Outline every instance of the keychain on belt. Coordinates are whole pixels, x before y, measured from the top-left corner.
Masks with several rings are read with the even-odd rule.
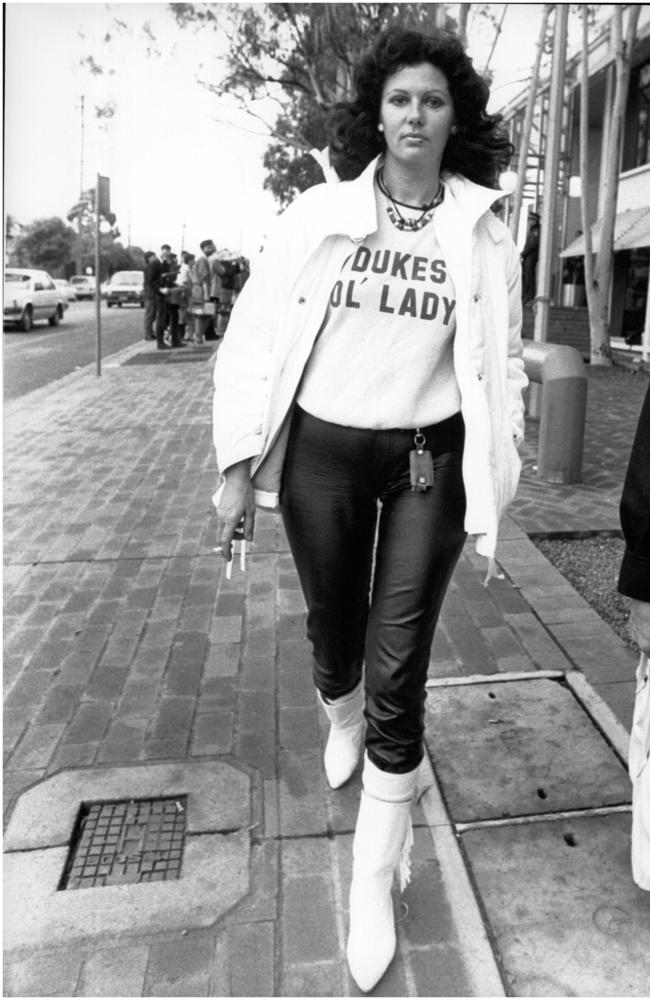
[[[424,492],[434,483],[434,470],[431,452],[424,449],[426,438],[419,428],[416,428],[414,439],[415,448],[409,452],[411,490],[417,492]]]

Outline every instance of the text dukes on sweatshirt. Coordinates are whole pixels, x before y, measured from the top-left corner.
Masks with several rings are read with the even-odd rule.
[[[431,258],[391,249],[372,250],[363,244],[344,266],[343,271],[349,273],[336,281],[330,294],[329,304],[332,309],[341,307],[351,309],[368,308],[372,303],[368,298],[368,292],[375,301],[375,309],[381,313],[427,320],[436,320],[446,326],[451,323],[456,301],[430,286],[439,286],[448,280],[446,262],[440,258]]]

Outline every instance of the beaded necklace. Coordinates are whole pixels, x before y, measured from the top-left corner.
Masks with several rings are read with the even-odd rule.
[[[438,190],[432,201],[422,206],[414,206],[399,201],[393,197],[385,181],[382,167],[377,174],[377,181],[379,189],[390,202],[386,207],[387,213],[393,225],[401,231],[418,231],[426,226],[433,216],[435,209],[440,205],[444,198],[444,187],[441,181]],[[399,208],[401,206],[422,213],[416,218],[407,218],[403,216]]]

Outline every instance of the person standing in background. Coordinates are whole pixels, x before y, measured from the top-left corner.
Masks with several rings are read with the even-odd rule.
[[[193,266],[195,262],[195,256],[186,251],[181,254],[181,263],[177,280],[177,283],[183,291],[179,315],[179,335],[182,343],[187,343],[187,324],[192,322],[191,309],[191,305],[193,278]]]
[[[522,270],[522,300],[525,305],[533,303],[536,295],[537,267],[539,256],[540,226],[539,215],[531,212],[531,222],[526,241],[521,254]]]
[[[239,269],[238,261],[229,255],[228,251],[225,251],[221,261],[223,272],[221,279],[221,297],[219,317],[219,332],[225,333],[233,303],[235,285],[236,279]]]
[[[225,270],[224,266],[218,255],[214,254],[210,259],[211,282],[210,289],[210,301],[214,303],[215,311],[213,322],[214,338],[219,337],[223,332],[221,328],[222,320],[221,314],[222,298],[222,280]]]
[[[212,273],[210,259],[216,252],[216,247],[213,240],[207,239],[200,243],[201,253],[197,259],[193,271],[192,302],[192,309],[194,316],[193,342],[196,347],[205,342],[205,334],[212,318],[210,310],[212,283]]]
[[[170,346],[175,349],[182,346],[180,327],[180,312],[183,300],[184,291],[179,282],[180,267],[177,256],[171,252],[169,259],[169,270],[164,276],[166,283],[167,318],[170,338]]]
[[[144,274],[144,301],[145,305],[144,318],[144,340],[156,340],[154,328],[158,306],[162,268],[161,262],[153,251],[147,251],[144,256],[145,261]]]
[[[157,297],[157,304],[155,324],[155,332],[158,349],[165,349],[169,346],[165,341],[165,334],[169,319],[168,301],[169,289],[173,281],[173,255],[169,244],[162,244],[160,250],[160,258],[161,272],[159,282],[159,289]]]

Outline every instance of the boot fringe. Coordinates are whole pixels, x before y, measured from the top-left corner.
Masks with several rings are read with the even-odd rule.
[[[411,880],[411,852],[414,842],[412,822],[410,816],[409,817],[406,834],[400,855],[399,864],[399,885],[400,891],[402,893]]]

